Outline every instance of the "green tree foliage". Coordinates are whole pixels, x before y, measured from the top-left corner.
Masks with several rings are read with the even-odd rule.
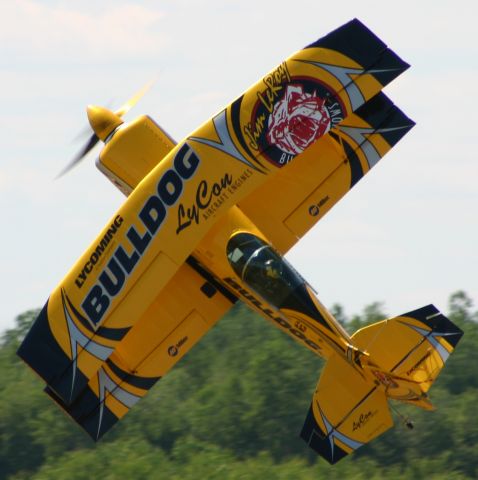
[[[236,306],[170,374],[166,377],[98,444],[94,443],[42,393],[41,382],[14,354],[38,311],[29,311],[17,317],[17,327],[4,333],[0,345],[0,479],[39,480],[102,478],[106,479],[264,479],[293,480],[325,478],[333,479],[467,479],[478,478],[478,376],[475,370],[478,360],[478,317],[464,291],[451,295],[448,316],[466,332],[430,393],[438,411],[427,412],[394,404],[400,413],[395,414],[396,427],[333,467],[321,460],[298,438],[323,362],[242,305]],[[386,317],[381,303],[375,303],[366,307],[362,313],[348,320],[339,304],[331,309],[350,332]],[[412,432],[402,426],[401,416],[413,418],[416,426]]]

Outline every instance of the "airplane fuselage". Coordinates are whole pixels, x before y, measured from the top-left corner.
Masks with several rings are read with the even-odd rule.
[[[228,289],[250,307],[301,344],[326,360],[333,352],[352,359],[353,342],[348,334],[316,296],[314,290],[300,275],[270,244],[265,237],[257,228],[238,208],[234,207],[219,221],[193,252],[193,256]],[[235,266],[234,253],[241,257]],[[240,251],[244,244],[244,252]]]
[[[184,147],[178,153],[172,169],[166,170],[158,184],[158,195],[149,199],[141,210],[142,223],[146,222],[144,230],[149,233],[163,220],[174,223],[177,236],[205,220],[214,224],[190,255],[192,261],[197,262],[228,290],[254,310],[266,318],[274,325],[316,354],[326,359],[333,353],[337,353],[353,361],[355,351],[351,338],[333,316],[317,298],[313,289],[275,249],[269,240],[237,205],[225,210],[222,206],[233,193],[258,173],[246,167],[240,175],[221,174],[209,181],[203,180],[188,182],[188,171],[200,163],[195,154]],[[158,158],[144,156],[141,163],[135,162],[135,168],[131,168],[131,157],[122,152],[133,152],[141,129],[154,129],[156,135],[147,139],[151,142],[151,150],[163,155],[174,147],[173,141],[147,116],[122,128],[108,139],[107,145],[96,164],[125,195],[130,195],[139,182],[154,168]],[[287,297],[278,302],[261,293],[260,285],[251,286],[232,266],[227,252],[231,239],[238,233],[257,239],[259,248],[268,246],[284,272],[288,272],[290,278],[295,277],[294,287],[289,289]],[[167,184],[172,192],[178,195],[174,199],[176,214],[166,217],[168,195]],[[262,280],[279,286],[281,278],[269,278],[265,275]],[[92,315],[101,310],[97,298],[93,298]],[[177,188],[171,190],[170,183],[178,176]],[[177,175],[178,168],[180,173],[185,169],[185,176]],[[171,177],[168,184],[161,180]],[[193,198],[189,203],[184,198]],[[125,171],[129,171],[129,177],[125,176]],[[260,267],[256,273],[261,273]]]

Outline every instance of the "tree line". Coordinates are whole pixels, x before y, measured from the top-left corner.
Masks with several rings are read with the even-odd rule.
[[[465,292],[451,294],[447,316],[466,333],[430,392],[431,400],[437,407],[437,412],[425,412],[415,408],[397,405],[394,428],[334,466],[317,457],[298,436],[324,362],[242,305],[235,306],[174,369],[151,390],[97,445],[42,392],[42,383],[14,354],[38,311],[32,310],[17,316],[15,328],[4,332],[0,345],[0,479],[19,480],[88,479],[92,478],[113,479],[265,479],[295,480],[325,478],[332,479],[470,479],[478,477],[478,316]],[[362,313],[348,319],[340,305],[333,306],[333,313],[350,332],[388,316],[379,302],[366,307]],[[414,419],[415,429],[410,431],[403,427],[402,416]]]

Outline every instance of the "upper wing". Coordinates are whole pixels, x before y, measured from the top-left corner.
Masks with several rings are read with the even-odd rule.
[[[164,141],[153,122],[144,116],[118,129],[100,152],[102,157],[122,155],[134,162],[142,162],[146,156],[156,166],[139,184],[107,225],[53,292],[27,338],[19,353],[40,375],[63,402],[71,405],[130,330],[147,311],[159,292],[168,284],[215,222],[225,213],[278,173],[285,162],[297,161],[327,133],[331,124],[341,124],[388,83],[408,67],[372,33],[356,19],[293,55],[231,104],[176,146],[163,158],[165,150]],[[293,121],[284,123],[292,104],[295,112]],[[313,120],[302,122],[303,116]]]
[[[414,125],[383,93],[379,93],[339,124],[331,129],[328,135],[323,137],[269,181],[261,186],[239,204],[244,213],[254,222],[281,253],[285,253],[339,201]]]

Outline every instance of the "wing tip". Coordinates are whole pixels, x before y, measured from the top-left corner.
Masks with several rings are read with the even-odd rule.
[[[119,420],[103,402],[99,402],[98,397],[88,388],[84,389],[81,396],[72,404],[68,405],[63,400],[48,384],[43,390],[70,418],[82,428],[94,442],[99,441]]]
[[[335,49],[339,46],[346,46],[348,51],[351,46],[350,40],[353,40],[363,44],[372,45],[375,52],[379,52],[386,48],[386,44],[377,36],[362,22],[358,18],[354,18],[308,45],[306,48],[321,47]]]
[[[403,60],[393,51],[374,33],[363,23],[355,17],[348,22],[310,44],[304,48],[314,48],[318,47],[338,51],[351,59],[360,65],[378,80],[384,87],[411,66]]]
[[[53,381],[55,377],[65,370],[71,361],[61,348],[55,338],[49,326],[48,309],[49,299],[44,306],[17,350],[17,355],[43,380],[47,383]]]
[[[356,110],[354,113],[365,121],[380,134],[392,148],[417,124],[411,119],[386,96],[382,91],[377,94]]]

